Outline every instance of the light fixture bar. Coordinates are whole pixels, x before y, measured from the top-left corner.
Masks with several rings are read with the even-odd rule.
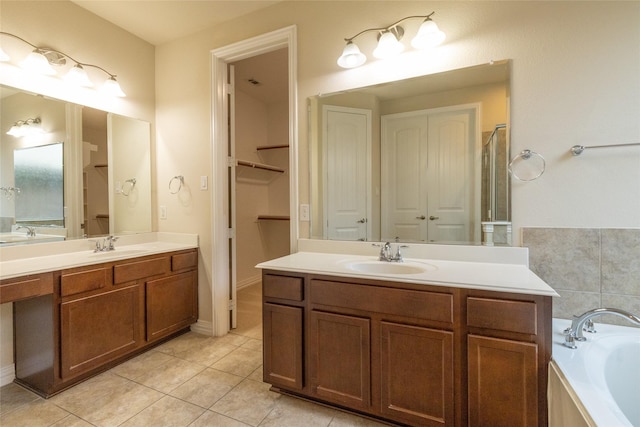
[[[363,30],[351,37],[343,39],[347,44],[342,54],[338,60],[338,65],[344,68],[353,68],[362,65],[366,61],[366,57],[360,50],[354,42],[354,40],[361,35],[370,32],[378,32],[378,45],[373,53],[375,57],[383,59],[397,55],[404,50],[404,46],[400,41],[404,34],[404,29],[399,25],[403,22],[412,19],[425,19],[419,29],[417,34],[412,41],[412,46],[417,49],[423,49],[435,46],[444,41],[445,35],[430,18],[435,14],[435,11],[427,15],[414,15],[403,18],[386,27],[370,28]]]
[[[69,73],[64,79],[71,81],[80,86],[90,86],[93,84],[89,80],[84,67],[90,67],[98,69],[109,76],[104,85],[110,88],[106,91],[114,95],[122,97],[126,96],[120,87],[116,79],[116,75],[109,72],[104,68],[94,64],[80,62],[69,55],[58,50],[46,47],[39,47],[18,36],[11,33],[0,31],[0,35],[3,35],[15,38],[30,46],[34,49],[21,65],[24,67],[29,67],[42,74],[55,74],[55,70],[50,65],[62,66],[66,64],[66,58],[77,64],[69,70]],[[4,51],[0,51],[0,61],[8,61],[9,57]]]

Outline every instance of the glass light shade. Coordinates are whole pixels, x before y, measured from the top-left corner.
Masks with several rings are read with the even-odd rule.
[[[430,18],[427,18],[421,25],[416,36],[412,40],[411,45],[417,49],[423,49],[436,46],[442,43],[446,36]]]
[[[55,75],[56,73],[49,63],[47,59],[41,52],[36,49],[29,54],[20,64],[22,68],[26,71],[33,73],[47,75]]]
[[[126,95],[122,90],[119,84],[113,76],[107,79],[102,87],[102,92],[110,96],[125,97]]]
[[[10,60],[10,58],[8,54],[0,47],[0,62],[6,62]]]
[[[374,56],[379,59],[383,59],[390,58],[399,54],[404,50],[404,46],[399,41],[393,33],[389,32],[386,32],[381,35],[376,48],[373,52]]]
[[[80,64],[77,64],[69,70],[65,77],[65,81],[76,86],[92,87],[93,85],[86,72]]]
[[[353,42],[349,41],[345,47],[341,56],[338,58],[337,63],[340,67],[345,68],[354,68],[360,66],[366,62],[366,57]]]
[[[15,137],[19,137],[23,135],[22,134],[21,128],[22,126],[16,123],[6,132],[7,134]]]

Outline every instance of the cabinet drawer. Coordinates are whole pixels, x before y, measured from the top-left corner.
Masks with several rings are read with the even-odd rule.
[[[298,277],[279,276],[267,274],[263,276],[263,293],[265,297],[279,298],[296,301],[301,301],[304,299],[303,284],[303,279]]]
[[[4,280],[0,285],[0,303],[6,303],[53,293],[53,277],[52,273],[48,273],[39,275],[22,277],[21,278]]]
[[[108,269],[104,267],[99,268],[71,273],[62,272],[61,281],[61,295],[62,297],[103,288],[108,284]]]
[[[424,319],[453,324],[453,295],[451,294],[400,289],[317,280],[311,280],[310,299],[312,304],[318,304],[348,308],[365,311]]]
[[[151,276],[165,274],[169,272],[171,268],[171,260],[169,256],[154,258],[119,264],[114,267],[114,284],[118,284],[133,281]]]
[[[192,252],[183,253],[172,255],[171,260],[171,271],[177,271],[185,269],[195,268],[197,266],[198,256],[197,251],[190,251]]]
[[[504,331],[536,335],[538,330],[537,323],[537,316],[536,303],[527,301],[505,300],[474,297],[467,297],[467,322],[468,326]]]

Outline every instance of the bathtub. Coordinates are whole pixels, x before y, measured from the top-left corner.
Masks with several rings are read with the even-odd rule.
[[[640,427],[640,328],[599,324],[595,318],[597,333],[585,333],[586,342],[577,342],[578,349],[573,350],[563,346],[564,339],[563,330],[572,324],[569,320],[553,319],[553,336],[552,359],[550,370],[549,399],[550,427],[577,425],[576,421],[569,421],[571,412],[579,412],[585,422],[581,425],[603,427]],[[569,401],[576,405],[574,409],[566,407]]]

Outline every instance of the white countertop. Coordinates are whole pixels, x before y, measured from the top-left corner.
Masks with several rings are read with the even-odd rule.
[[[356,271],[352,267],[359,264],[386,263],[377,260],[377,256],[342,254],[313,252],[300,252],[287,256],[258,264],[257,268],[286,271],[383,280],[428,285],[437,285],[462,288],[552,296],[559,296],[556,292],[525,265],[521,264],[493,262],[479,262],[405,257],[404,266],[414,266],[422,271],[410,274],[392,274],[376,272]]]
[[[116,250],[104,252],[95,252],[90,248],[95,247],[95,241],[102,238],[82,239],[59,242],[13,246],[0,248],[0,279],[5,279],[94,264],[181,250],[198,248],[198,236],[194,234],[168,233],[144,233],[132,235],[120,236],[115,245]]]

